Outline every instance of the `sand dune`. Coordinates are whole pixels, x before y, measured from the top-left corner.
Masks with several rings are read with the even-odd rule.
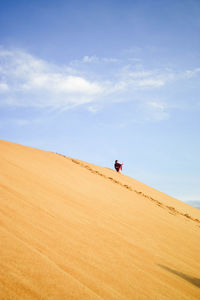
[[[0,140],[0,203],[0,299],[137,299],[172,299],[200,299],[200,211],[193,207],[173,198],[131,178],[107,169],[57,154],[19,145]]]

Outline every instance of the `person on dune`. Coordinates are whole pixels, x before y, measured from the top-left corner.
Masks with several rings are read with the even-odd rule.
[[[115,160],[115,164],[114,165],[115,169],[117,172],[121,172],[122,171],[122,167],[123,163],[121,164],[117,161],[119,160]]]

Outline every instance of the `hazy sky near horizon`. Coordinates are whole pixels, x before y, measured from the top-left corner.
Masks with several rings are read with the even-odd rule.
[[[68,1],[37,0],[21,1],[1,0],[0,5],[0,135],[3,139],[66,155],[106,167],[112,168],[115,159],[124,162],[124,173],[183,201],[200,200],[200,133],[200,0],[180,0],[158,1],[154,0]]]

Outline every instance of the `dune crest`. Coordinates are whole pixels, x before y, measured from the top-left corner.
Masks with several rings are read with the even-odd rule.
[[[66,157],[66,156],[59,154],[60,155],[83,167],[87,169],[91,172],[98,175],[108,179],[117,184],[120,185],[125,188],[142,196],[156,203],[156,205],[157,205],[166,209],[168,209],[171,214],[178,214],[183,216],[198,223],[200,223],[200,220],[196,218],[191,217],[189,214],[185,213],[183,213],[175,209],[174,207],[165,205],[159,201],[140,191],[133,189],[130,185],[124,184],[119,181],[114,179],[113,177],[109,177],[93,169],[86,164],[74,159]]]
[[[0,252],[0,299],[160,299],[200,299],[200,214],[199,210],[150,187],[138,181],[109,169],[97,166],[58,154],[44,151],[0,140],[0,163],[1,167],[0,178],[0,239],[1,243]]]

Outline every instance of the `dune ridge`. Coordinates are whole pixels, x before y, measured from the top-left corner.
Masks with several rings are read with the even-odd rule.
[[[165,209],[169,209],[169,213],[176,215],[177,214],[187,218],[198,223],[200,223],[200,220],[196,218],[194,218],[188,214],[187,213],[183,213],[174,208],[175,207],[165,205],[161,202],[153,198],[142,192],[132,188],[130,185],[124,184],[117,180],[111,177],[109,177],[93,169],[86,164],[75,159],[67,157],[67,156],[60,154],[56,153],[59,155],[67,159],[69,159],[76,164],[77,164],[85,168],[91,172],[91,173],[96,174],[110,180],[115,183],[123,187],[152,201],[156,203],[156,205],[157,205]]]
[[[0,139],[0,202],[0,299],[145,299],[182,299],[200,299],[200,231],[199,224],[200,214],[199,210],[150,187],[134,179],[111,170],[62,155],[12,143]]]

